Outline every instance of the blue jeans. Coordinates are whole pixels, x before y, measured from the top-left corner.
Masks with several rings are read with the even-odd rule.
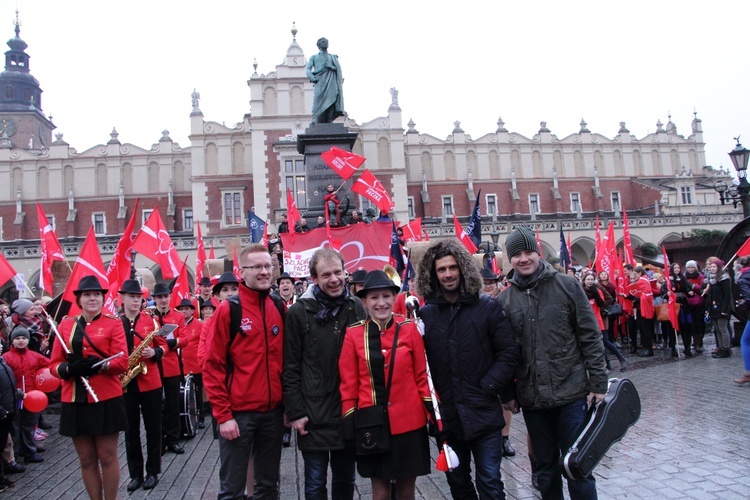
[[[746,325],[741,338],[741,350],[744,366],[746,371],[750,372],[750,320]]]
[[[568,404],[548,409],[534,410],[523,409],[523,414],[537,463],[537,473],[540,491],[544,500],[550,499],[563,500],[562,477],[559,463],[562,454],[566,453],[577,437],[587,419],[586,398]],[[592,500],[597,498],[595,479],[591,476],[587,479],[575,481],[568,480],[568,490],[570,494],[571,500]]]
[[[325,451],[302,451],[305,473],[305,500],[327,500],[327,475],[329,460],[332,474],[332,500],[352,500],[354,495],[355,475],[355,455],[353,449],[348,448],[343,450]]]
[[[459,459],[459,466],[446,474],[453,498],[465,500],[476,499],[478,490],[480,500],[505,499],[503,483],[501,479],[502,439],[502,428],[478,437],[470,441],[449,440],[448,444],[452,447]],[[471,458],[473,454],[476,470],[477,491],[475,491],[471,476]]]

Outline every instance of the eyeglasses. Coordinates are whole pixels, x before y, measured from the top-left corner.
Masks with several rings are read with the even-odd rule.
[[[268,265],[258,265],[244,266],[240,266],[242,270],[243,269],[248,269],[254,272],[260,272],[261,270],[272,271],[273,271],[275,267],[271,264],[266,264]]]

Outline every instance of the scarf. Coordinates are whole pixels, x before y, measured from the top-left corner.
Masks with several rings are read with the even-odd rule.
[[[690,279],[694,279],[700,277],[701,275],[701,273],[700,272],[696,270],[697,271],[691,272],[686,271],[685,274],[686,278]]]
[[[514,279],[516,283],[519,287],[524,289],[533,287],[538,279],[543,273],[546,269],[546,264],[540,260],[539,265],[537,269],[531,276],[525,277],[519,275],[515,273]]]
[[[313,285],[312,293],[317,302],[321,305],[321,310],[315,315],[315,319],[322,324],[329,320],[333,319],[338,312],[340,308],[350,297],[350,292],[348,287],[344,286],[344,291],[339,297],[331,297],[321,290],[318,285]]]

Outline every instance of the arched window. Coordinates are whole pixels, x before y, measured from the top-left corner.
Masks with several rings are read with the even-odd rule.
[[[500,167],[498,153],[494,150],[489,151],[489,161],[490,177],[493,179],[500,179]]]
[[[661,155],[657,149],[653,149],[651,153],[652,165],[654,175],[661,175],[662,173]]]
[[[44,200],[48,199],[50,197],[49,192],[49,172],[48,167],[42,166],[38,169],[37,178],[37,198]]]
[[[129,194],[133,193],[133,169],[131,163],[126,163],[122,165],[121,174],[121,178],[123,186],[124,193]]]
[[[623,162],[622,154],[620,150],[614,150],[613,155],[614,159],[615,175],[621,176],[624,175]]]
[[[236,174],[240,174],[244,172],[244,148],[242,142],[235,142],[232,146],[232,172]]]
[[[298,86],[293,86],[290,91],[291,109],[291,114],[305,114],[304,100],[304,96],[303,89]]]
[[[186,191],[189,183],[186,175],[185,174],[185,168],[183,162],[178,161],[174,163],[173,176],[173,187],[174,191],[179,192]]]
[[[205,169],[207,175],[214,175],[218,174],[218,150],[216,145],[212,143],[206,144],[205,153],[206,156],[205,161]]]
[[[271,87],[265,87],[263,95],[264,111],[264,115],[268,116],[271,115],[278,115],[277,104],[277,97],[276,90]]]
[[[95,192],[97,196],[103,196],[107,194],[107,168],[105,164],[98,164],[95,171]]]
[[[574,168],[576,177],[585,177],[585,169],[582,152],[577,149],[574,153]]]
[[[391,162],[390,147],[388,139],[384,137],[380,137],[378,140],[378,161],[377,166],[381,169],[391,169]]]
[[[457,178],[456,173],[456,166],[455,159],[454,155],[452,151],[447,151],[444,156],[445,168],[445,180],[454,180]]]
[[[431,157],[431,153],[424,151],[421,155],[421,165],[422,169],[425,173],[425,176],[428,181],[433,179],[433,171]]]
[[[533,171],[533,175],[535,178],[539,178],[543,177],[543,166],[541,154],[539,151],[533,151],[532,156]]]
[[[149,193],[155,193],[159,192],[159,170],[157,162],[151,162],[148,167],[147,177],[148,181],[148,185],[147,188]]]
[[[73,189],[75,181],[74,174],[74,169],[72,165],[66,165],[63,170],[63,179],[62,196],[67,198],[69,190]]]
[[[634,172],[637,177],[643,175],[643,169],[641,152],[638,150],[633,150],[633,156]]]

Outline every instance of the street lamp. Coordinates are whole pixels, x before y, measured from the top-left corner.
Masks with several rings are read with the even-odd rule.
[[[744,218],[750,217],[750,183],[747,179],[747,174],[748,162],[750,159],[750,151],[739,143],[739,136],[734,139],[738,142],[732,151],[728,153],[735,169],[739,180],[739,184],[728,186],[726,182],[722,180],[717,181],[714,185],[714,189],[719,193],[721,204],[732,202],[736,209],[739,202],[742,206]]]

